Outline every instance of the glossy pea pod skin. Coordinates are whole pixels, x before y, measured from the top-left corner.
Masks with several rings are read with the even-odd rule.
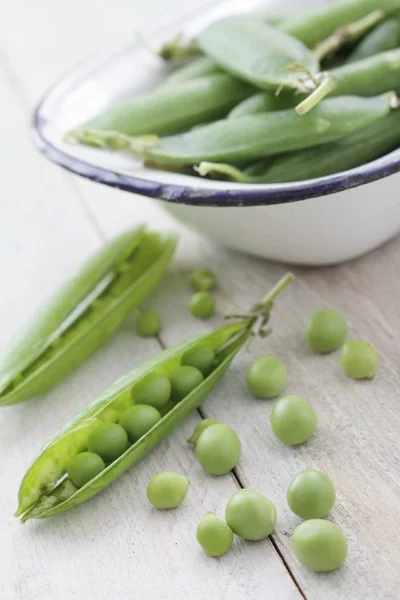
[[[251,334],[252,319],[248,319],[237,323],[225,326],[210,334],[204,334],[188,340],[162,352],[120,379],[69,421],[50,441],[28,470],[21,484],[19,492],[19,505],[15,516],[22,516],[23,521],[33,518],[43,518],[51,516],[77,505],[98,493],[145,456],[164,438],[172,432],[191,412],[197,408],[225,373],[234,357]],[[147,433],[129,447],[121,456],[111,463],[93,479],[78,489],[65,477],[66,466],[73,457],[86,449],[92,433],[112,416],[118,420],[126,410],[132,406],[132,399],[135,395],[135,386],[139,385],[150,374],[156,372],[169,376],[179,365],[184,354],[198,345],[205,343],[216,351],[217,363],[210,375],[202,381],[198,387],[166,413]]]
[[[170,136],[139,150],[148,158],[167,163],[195,164],[204,161],[231,161],[235,163],[279,154],[335,141],[366,126],[389,113],[393,99],[393,94],[386,94],[373,98],[344,97],[324,100],[312,112],[300,117],[292,109],[244,117],[236,120],[226,119],[180,135]],[[118,136],[100,133],[97,135],[107,148],[119,140]],[[135,140],[126,139],[126,149],[135,152]]]
[[[390,15],[400,10],[400,0],[358,0],[338,0],[331,3],[325,4],[320,8],[312,9],[306,12],[298,12],[280,24],[280,28],[287,33],[302,41],[305,45],[311,48],[327,38],[340,28],[348,24],[359,20],[368,15],[377,9],[381,10],[386,15]]]
[[[0,405],[14,404],[42,393],[50,388],[81,363],[105,341],[149,294],[159,282],[168,266],[176,246],[175,236],[160,236],[141,227],[123,234],[102,248],[85,263],[43,306],[8,346],[0,362]]]
[[[391,18],[378,25],[368,34],[364,38],[351,53],[345,63],[349,63],[364,59],[386,51],[394,50],[400,46],[400,18]]]
[[[224,69],[236,76],[262,89],[275,90],[281,86],[295,89],[299,89],[298,76],[307,74],[316,75],[319,71],[319,64],[317,58],[309,49],[296,39],[274,27],[268,25],[253,17],[240,15],[228,17],[212,23],[201,32],[197,38],[197,44],[205,54],[213,59]],[[295,64],[299,67],[296,71],[289,67]]]
[[[140,95],[110,108],[102,114],[81,126],[97,130],[113,130],[128,135],[165,135],[186,129],[191,127],[223,116],[240,101],[254,92],[253,88],[227,74],[222,73],[206,75],[176,84],[166,85],[148,93]],[[70,133],[66,138],[82,142],[81,127]]]
[[[198,170],[202,175],[211,175],[215,178],[222,178],[246,184],[281,183],[317,178],[339,173],[367,163],[397,148],[400,143],[400,111],[395,110],[385,117],[358,131],[336,142],[324,145],[322,153],[320,147],[306,149],[300,152],[285,154],[274,159],[265,159],[256,163],[245,170],[241,170],[230,164],[218,163],[201,163]]]

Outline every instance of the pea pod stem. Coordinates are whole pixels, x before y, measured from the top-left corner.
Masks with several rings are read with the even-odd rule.
[[[295,110],[298,115],[304,115],[317,105],[322,100],[332,92],[334,91],[337,86],[337,81],[329,72],[325,72],[320,74],[320,81],[318,85],[315,89],[307,98],[297,105]]]
[[[344,45],[357,40],[364,35],[385,17],[384,11],[378,9],[373,11],[366,16],[352,23],[341,26],[330,36],[326,39],[320,42],[314,47],[313,51],[319,61],[320,61],[333,54]]]

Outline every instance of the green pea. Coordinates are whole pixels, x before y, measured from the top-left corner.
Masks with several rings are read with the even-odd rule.
[[[187,396],[203,382],[204,378],[202,373],[194,367],[190,366],[180,366],[174,370],[170,378],[172,390],[172,396],[175,401],[179,401]]]
[[[314,519],[326,516],[334,506],[336,498],[335,489],[330,479],[323,473],[317,470],[311,469],[302,471],[295,476],[290,485],[287,492],[287,501],[290,508],[296,515],[304,519]]]
[[[88,443],[88,447],[89,451],[99,455],[105,462],[112,462],[124,453],[128,446],[128,437],[124,428],[115,423],[106,423],[99,426],[90,437]]]
[[[333,310],[322,310],[315,313],[309,321],[306,330],[306,340],[311,350],[314,352],[323,354],[332,352],[340,348],[346,340],[348,330],[346,322],[342,315],[338,312]]]
[[[320,519],[311,519],[300,524],[295,530],[292,536],[292,545],[295,556],[299,562],[311,570],[319,572],[331,571],[341,566],[344,562],[347,556],[348,551],[346,538],[341,528],[332,522]]]
[[[210,291],[216,287],[216,278],[214,274],[211,270],[207,269],[196,269],[191,273],[190,277],[189,282],[192,288],[196,291]]]
[[[66,466],[66,470],[69,478],[75,486],[79,488],[83,486],[98,475],[105,467],[105,464],[102,458],[96,454],[91,452],[82,452],[71,459]]]
[[[208,427],[199,435],[196,445],[196,457],[205,471],[213,475],[223,475],[231,471],[237,464],[241,456],[241,445],[240,440],[236,432],[228,426],[224,424],[216,424]]]
[[[218,420],[213,418],[207,418],[209,419],[204,419],[197,423],[190,438],[186,439],[189,444],[196,445],[199,437],[204,430],[213,425],[220,424],[222,423]]]
[[[158,335],[161,329],[161,321],[159,316],[156,312],[147,310],[149,311],[141,311],[137,313],[136,320],[136,325],[137,333],[142,337],[152,337]]]
[[[268,356],[256,360],[247,372],[247,384],[253,395],[260,398],[271,399],[277,397],[284,389],[286,385],[286,371],[281,361],[274,357]]]
[[[208,512],[206,514],[198,525],[196,535],[197,541],[208,555],[214,557],[219,557],[227,553],[231,547],[233,542],[233,533],[230,527],[224,522],[216,517],[215,512]]]
[[[277,518],[276,510],[274,504],[266,497],[255,491],[248,489],[242,489],[235,493],[228,502],[225,513],[226,522],[235,534],[245,539],[253,541],[261,540],[269,536],[274,529]]]
[[[342,348],[340,359],[342,367],[347,376],[353,379],[374,379],[379,360],[379,357],[376,351],[367,343],[357,340],[350,340]]]
[[[272,411],[270,420],[272,429],[277,438],[284,443],[291,445],[297,445],[309,440],[316,430],[317,424],[317,417],[312,407],[303,399],[297,396],[287,396],[279,400],[275,405]]]
[[[190,311],[192,315],[200,319],[205,319],[209,318],[214,315],[216,306],[216,302],[214,297],[207,291],[198,292],[192,296],[189,305]]]
[[[189,481],[187,477],[171,472],[161,472],[154,476],[149,483],[147,489],[147,497],[150,503],[157,509],[170,509],[178,507],[182,503],[186,496],[188,491]]]
[[[158,373],[151,373],[142,381],[138,385],[134,387],[133,394],[132,393],[133,399],[136,404],[148,404],[158,409],[165,406],[169,401],[171,394],[171,383],[167,377]]]
[[[182,359],[182,365],[196,367],[205,377],[210,374],[213,368],[214,363],[215,359],[215,353],[213,349],[209,347],[204,346],[200,346],[192,349],[185,353]]]
[[[160,412],[154,407],[147,405],[135,405],[124,412],[120,420],[120,424],[127,432],[130,439],[134,442],[136,441],[146,434],[161,418]]]

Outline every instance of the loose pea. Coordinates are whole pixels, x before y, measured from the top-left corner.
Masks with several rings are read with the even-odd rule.
[[[208,427],[199,435],[196,445],[196,456],[205,471],[213,475],[224,475],[233,469],[237,464],[241,456],[241,445],[240,440],[236,432],[228,426],[224,424],[216,424]]]
[[[311,519],[300,524],[295,530],[292,536],[292,545],[295,556],[299,562],[311,570],[319,572],[330,571],[340,567],[344,562],[347,556],[347,541],[341,528],[332,522],[320,519]]]
[[[124,453],[128,445],[128,437],[126,431],[122,426],[115,423],[105,423],[98,427],[89,438],[88,447],[89,451],[99,455],[105,462],[112,462]]]
[[[141,382],[134,388],[132,396],[135,403],[138,404],[148,404],[158,409],[165,406],[169,401],[171,394],[171,383],[167,377],[158,373],[151,373]]]
[[[230,527],[224,522],[216,517],[215,513],[209,511],[203,518],[197,527],[196,538],[198,542],[208,555],[214,557],[219,557],[228,552],[232,545],[233,541],[233,533]]]
[[[124,412],[120,420],[120,424],[127,432],[130,439],[134,442],[141,438],[144,435],[161,419],[161,413],[155,408],[148,405],[135,405]]]
[[[179,401],[186,397],[191,392],[203,382],[204,378],[201,372],[193,366],[180,366],[174,370],[170,378],[172,390],[172,396],[174,400]]]
[[[253,395],[260,398],[271,399],[277,397],[284,390],[286,383],[286,371],[281,361],[274,357],[268,356],[256,360],[247,372],[247,384]]]
[[[263,539],[269,536],[272,532],[275,526],[277,517],[274,504],[266,497],[255,491],[248,489],[242,489],[235,493],[228,502],[225,513],[226,521],[229,526],[235,534],[245,539],[255,541]]]
[[[297,396],[287,396],[279,400],[275,405],[272,411],[270,420],[272,429],[277,438],[284,443],[291,445],[297,445],[309,440],[315,431],[317,426],[317,417],[312,407],[303,399]]]
[[[189,444],[196,445],[199,437],[204,430],[213,425],[220,424],[222,423],[218,420],[213,418],[207,418],[209,419],[204,419],[197,423],[190,438],[186,439]]]
[[[147,497],[150,503],[157,509],[170,509],[178,507],[182,503],[188,493],[189,479],[173,472],[161,472],[154,476],[149,483],[147,489]]]
[[[215,288],[216,284],[216,279],[214,274],[211,270],[207,269],[196,269],[191,273],[190,277],[189,282],[194,291],[209,291]]]
[[[195,367],[206,377],[211,373],[215,359],[215,353],[213,349],[209,347],[203,346],[199,346],[201,347],[196,347],[190,350],[183,356],[182,361],[182,365]]]
[[[69,478],[75,486],[79,488],[83,486],[98,475],[105,467],[105,463],[101,457],[91,452],[82,452],[71,459],[68,463],[66,469]]]
[[[347,376],[353,379],[374,379],[379,360],[377,352],[368,344],[359,340],[352,340],[343,345],[340,358],[342,367]]]
[[[290,508],[296,515],[304,519],[316,519],[326,516],[334,506],[336,498],[335,489],[330,479],[323,473],[318,470],[311,469],[302,471],[295,476],[290,485],[287,492],[287,501]]]
[[[192,315],[200,319],[205,319],[209,318],[214,315],[215,311],[216,303],[215,298],[207,291],[201,291],[203,292],[198,292],[192,296],[189,305],[190,311]]]
[[[306,330],[306,341],[313,352],[324,354],[332,352],[340,348],[346,340],[348,330],[346,322],[342,315],[338,312],[333,310],[322,310],[315,313],[309,321]]]
[[[155,336],[160,332],[161,328],[161,321],[159,316],[156,312],[148,310],[149,311],[142,311],[138,312],[136,319],[136,327],[138,334],[142,337],[151,337]]]

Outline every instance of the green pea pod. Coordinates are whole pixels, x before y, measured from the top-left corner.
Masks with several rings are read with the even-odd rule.
[[[292,279],[292,275],[288,274],[277,284],[260,305],[255,306],[253,311],[236,323],[227,325],[213,332],[200,335],[165,350],[120,379],[69,421],[50,441],[28,470],[22,481],[19,492],[19,503],[16,516],[22,516],[22,520],[52,516],[79,504],[95,495],[150,452],[159,442],[167,436],[192,412],[197,408],[225,373],[234,357],[252,333],[253,327],[261,318],[263,327],[268,320],[273,301]],[[78,489],[71,483],[66,474],[67,463],[75,456],[87,448],[90,435],[104,422],[119,421],[125,410],[132,406],[136,386],[140,386],[147,377],[156,373],[169,377],[180,364],[185,353],[197,347],[206,345],[216,352],[216,363],[211,373],[180,402],[167,409],[166,414],[144,435],[98,475]]]
[[[161,236],[139,227],[123,234],[101,249],[83,265],[79,271],[58,290],[11,342],[0,362],[0,405],[9,405],[25,400],[46,391],[82,362],[115,331],[129,315],[149,294],[160,280],[169,264],[177,243],[174,236]]]
[[[85,128],[113,130],[129,135],[163,135],[180,131],[198,124],[223,116],[240,101],[253,93],[253,88],[226,74],[213,74],[186,81],[176,85],[163,86],[151,92],[139,96],[112,107],[102,114],[85,124]],[[66,135],[67,139],[73,141],[81,141],[80,127]]]
[[[209,57],[199,57],[193,59],[188,63],[172,72],[165,81],[162,86],[164,88],[167,86],[178,85],[209,75],[221,74],[223,72],[218,65]]]
[[[251,96],[241,102],[232,109],[227,118],[234,119],[246,116],[284,109],[293,108],[298,103],[298,99],[293,94],[287,93],[276,94],[271,92],[261,92]]]
[[[303,78],[309,81],[311,75],[316,75],[319,71],[318,59],[309,49],[296,39],[273,27],[254,18],[241,16],[233,16],[218,21],[211,24],[200,33],[197,39],[197,43],[207,56],[215,60],[220,66],[239,78],[264,89],[274,90],[284,87],[304,90]]]
[[[376,54],[396,49],[400,46],[400,19],[391,18],[376,27],[362,40],[348,57],[345,63],[350,63],[368,58]]]
[[[287,154],[268,161],[264,160],[244,170],[228,164],[201,163],[196,170],[203,176],[209,175],[216,179],[226,179],[241,183],[251,184],[292,182],[321,177],[348,170],[367,163],[398,147],[400,143],[400,111],[397,110],[359,131],[350,135],[335,143],[325,145],[322,153],[320,148],[311,148],[300,152]]]
[[[112,132],[98,132],[89,130],[82,133],[86,138],[100,147],[129,152],[160,163],[195,164],[204,161],[212,162],[226,161],[240,164],[251,160],[315,146],[338,140],[388,114],[392,106],[397,105],[397,98],[395,94],[389,93],[374,98],[344,97],[324,100],[312,111],[301,117],[292,110],[285,110],[253,115],[236,119],[226,119],[179,135],[167,137],[151,143],[139,138],[133,138]]]
[[[337,86],[331,95],[338,96],[343,96],[349,94],[363,96],[373,96],[389,90],[395,90],[400,89],[400,49],[380,53],[365,59],[338,67],[332,70],[331,73],[336,80]]]
[[[307,46],[312,48],[330,36],[337,30],[344,26],[359,20],[367,16],[378,8],[385,15],[390,15],[400,10],[400,0],[356,0],[338,0],[309,11],[296,13],[291,17],[281,23],[280,28],[287,33],[302,41]]]

